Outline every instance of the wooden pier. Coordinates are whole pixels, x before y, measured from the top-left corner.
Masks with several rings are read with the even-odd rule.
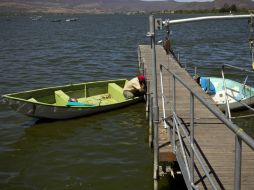
[[[196,98],[194,98],[194,136],[195,148],[202,159],[204,166],[210,175],[208,177],[196,156],[194,159],[194,175],[193,184],[187,184],[189,179],[187,170],[184,166],[184,157],[180,153],[180,139],[176,138],[176,148],[174,151],[172,146],[173,140],[168,129],[164,127],[164,119],[166,119],[167,123],[172,125],[172,116],[174,107],[173,98],[173,77],[172,73],[179,77],[189,87],[195,92],[199,94],[216,112],[220,111],[209,96],[203,92],[199,86],[192,78],[185,69],[181,67],[171,54],[167,56],[162,46],[156,45],[156,51],[158,94],[159,118],[159,157],[160,165],[163,163],[177,161],[180,167],[188,189],[196,188],[201,189],[235,189],[235,137],[236,135],[213,113]],[[191,107],[190,103],[191,93],[178,81],[175,82],[175,111],[181,122],[189,134],[191,122]],[[241,165],[241,181],[240,183],[241,189],[254,189],[254,152],[246,143],[242,142]],[[139,45],[139,65],[140,69],[145,75],[148,81],[148,94],[153,94],[150,87],[153,82],[151,75],[151,45]],[[163,115],[162,94],[160,82],[160,63],[171,72],[171,74],[165,69],[163,72],[163,94],[165,105],[165,118]],[[187,155],[191,155],[190,144],[187,137],[183,133],[182,137],[184,145],[186,149],[184,150]],[[209,181],[210,176],[214,184]]]

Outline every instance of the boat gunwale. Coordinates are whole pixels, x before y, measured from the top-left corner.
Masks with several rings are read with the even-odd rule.
[[[135,97],[131,99],[126,99],[123,101],[121,101],[109,104],[104,105],[100,105],[82,106],[74,106],[62,105],[58,105],[47,103],[42,102],[38,101],[37,102],[29,101],[29,99],[19,98],[13,96],[23,93],[29,93],[38,91],[42,90],[57,89],[61,89],[67,87],[85,85],[89,84],[102,83],[107,83],[121,81],[125,81],[128,79],[124,79],[124,78],[122,79],[113,79],[109,80],[91,81],[82,83],[70,84],[65,85],[48,87],[44,88],[40,88],[26,91],[23,91],[15,93],[11,93],[3,95],[2,94],[2,99],[7,99],[6,101],[8,101],[8,99],[29,103],[31,104],[47,106],[52,107],[72,108],[94,108],[110,106],[111,105],[118,104],[126,102],[130,102],[134,100],[142,99],[142,97]],[[4,103],[4,100],[3,101]]]
[[[225,81],[230,81],[237,84],[241,85],[243,84],[239,82],[232,79],[225,78]],[[212,79],[218,79],[223,80],[223,78],[219,77],[205,77],[203,78]],[[248,88],[249,88],[249,90],[254,92],[254,88],[250,86],[245,84],[244,86]],[[253,96],[249,96],[247,98],[251,97]],[[218,92],[220,92],[219,90]]]

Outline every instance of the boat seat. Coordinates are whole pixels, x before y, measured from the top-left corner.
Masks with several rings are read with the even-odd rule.
[[[112,98],[116,100],[117,102],[121,102],[125,100],[125,98],[123,94],[123,88],[118,85],[115,83],[109,83],[108,86],[108,92]]]
[[[56,104],[58,106],[64,106],[68,103],[69,97],[67,94],[65,94],[62,90],[58,90],[54,92],[55,96]]]

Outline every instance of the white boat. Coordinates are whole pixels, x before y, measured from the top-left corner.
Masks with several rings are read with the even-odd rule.
[[[70,18],[66,19],[66,22],[77,21],[79,19],[77,18]]]
[[[215,94],[211,96],[213,100],[219,108],[220,110],[225,111],[225,106],[226,101],[228,101],[230,109],[231,110],[236,110],[243,109],[245,108],[244,104],[248,105],[249,106],[254,105],[254,88],[251,87],[245,84],[240,83],[236,81],[228,79],[225,79],[225,88],[224,85],[223,78],[209,77],[205,77],[203,78],[209,79],[212,84],[214,85],[215,89]]]
[[[42,16],[32,16],[34,17],[30,17],[32,21],[37,21],[42,19]]]

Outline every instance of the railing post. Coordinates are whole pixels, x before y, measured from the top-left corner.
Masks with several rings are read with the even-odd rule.
[[[165,100],[164,91],[163,82],[162,65],[160,65],[160,79],[161,89],[162,103],[163,118],[163,122],[164,128],[168,128],[166,126],[166,121],[165,120],[166,116],[165,105]]]
[[[149,113],[149,143],[150,147],[153,147],[154,136],[153,121],[153,114],[152,110],[153,106],[153,98],[151,94],[150,93],[150,98]]]
[[[173,142],[172,144],[173,140],[173,134],[172,129],[173,131],[173,126],[169,126],[168,128],[169,136],[171,144],[171,146],[173,146]],[[171,81],[171,77],[170,75],[168,79],[169,81],[169,94],[171,91],[170,87]],[[169,100],[170,102],[170,97]]]
[[[149,120],[150,112],[151,112],[149,107],[150,105],[150,95],[151,97],[150,90],[150,81],[147,81],[147,85],[146,96],[146,119]]]
[[[233,189],[237,190],[240,190],[241,188],[241,166],[242,150],[242,139],[236,135],[235,138],[235,188]]]
[[[225,79],[224,72],[224,66],[223,64],[221,72],[223,80],[223,85],[225,93],[225,113],[227,117],[231,120],[231,115],[229,103],[228,99],[227,90]]]
[[[153,124],[154,130],[154,143],[153,141],[154,147],[154,189],[156,190],[158,189],[159,165],[159,152],[158,137],[158,133],[159,113],[158,101],[157,88],[157,78],[156,59],[155,39],[155,19],[153,15],[150,15],[149,18],[149,26],[150,30],[148,34],[150,36],[151,40],[151,44],[152,62],[152,74],[153,94],[153,120],[154,126]]]
[[[176,80],[174,74],[173,76],[173,113],[176,113],[176,91],[175,93],[176,89]],[[175,125],[176,125],[174,121],[173,123],[173,130],[172,134],[173,132],[173,137],[172,142],[173,150],[174,154],[176,152],[176,148],[175,143],[176,138],[175,131],[176,133],[175,129]]]
[[[194,184],[194,152],[192,147],[194,147],[194,96],[192,92],[190,92],[190,119],[191,117],[190,126],[190,180],[191,184]]]

